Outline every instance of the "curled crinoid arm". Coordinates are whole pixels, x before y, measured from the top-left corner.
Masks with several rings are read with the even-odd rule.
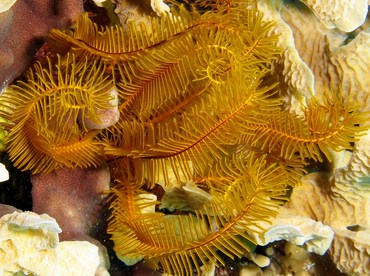
[[[280,206],[286,199],[286,180],[285,171],[275,164],[269,164],[266,160],[266,156],[257,157],[252,154],[242,159],[235,159],[233,172],[224,173],[222,179],[219,174],[209,175],[206,181],[211,188],[212,201],[206,203],[199,209],[187,214],[175,215],[165,215],[159,212],[154,212],[155,200],[151,200],[144,188],[146,184],[137,182],[137,178],[131,173],[135,171],[133,160],[129,158],[124,158],[114,163],[117,180],[121,183],[113,190],[111,207],[112,215],[109,222],[108,231],[115,243],[115,250],[121,259],[129,263],[143,258],[155,268],[174,275],[188,275],[195,271],[199,274],[201,265],[208,266],[212,263],[219,265],[225,265],[225,257],[221,257],[221,253],[229,258],[240,257],[253,247],[253,240],[248,232],[260,232],[264,231],[257,226],[257,222],[263,220],[269,221],[270,217],[276,215]],[[151,211],[144,208],[153,206]]]
[[[6,107],[2,112],[4,117],[9,119],[14,125],[9,128],[9,134],[7,138],[9,156],[16,166],[25,170],[30,170],[34,173],[41,172],[48,172],[60,166],[72,167],[87,167],[92,165],[97,166],[103,161],[102,150],[96,138],[98,131],[87,129],[84,124],[84,119],[89,119],[99,123],[99,116],[95,111],[110,107],[111,96],[107,91],[112,85],[111,80],[104,73],[104,64],[100,62],[87,60],[77,61],[73,55],[68,55],[62,59],[59,55],[57,64],[53,65],[50,61],[46,68],[37,63],[34,69],[30,69],[26,77],[26,81],[20,81],[8,88],[1,97],[1,105]]]
[[[356,142],[368,127],[368,113],[359,111],[357,105],[350,102],[343,101],[340,96],[332,95],[327,95],[322,103],[314,99],[309,102],[305,112],[304,118],[293,115],[286,111],[279,111],[272,114],[260,114],[259,120],[248,125],[250,132],[241,139],[246,143],[270,152],[280,151],[279,156],[290,160],[294,155],[298,154],[302,159],[309,158],[319,161],[323,160],[322,152],[330,160],[330,149],[335,150],[351,149],[351,143]]]

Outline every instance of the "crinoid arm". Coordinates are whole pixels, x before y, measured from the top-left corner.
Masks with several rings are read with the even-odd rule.
[[[314,99],[310,101],[306,109],[304,118],[293,115],[285,111],[279,111],[272,114],[260,114],[258,122],[249,124],[250,132],[242,138],[242,142],[269,152],[273,152],[277,149],[281,152],[277,153],[283,158],[290,159],[297,154],[303,159],[311,158],[318,161],[322,161],[324,156],[330,161],[331,159],[330,149],[338,151],[352,148],[352,144],[358,140],[361,135],[363,135],[369,126],[369,113],[360,111],[357,104],[342,99],[340,95],[336,95],[332,92],[331,95],[327,94],[322,103]]]
[[[111,96],[106,91],[111,87],[111,82],[108,77],[104,75],[104,64],[96,61],[81,60],[77,61],[73,55],[69,55],[62,61],[60,55],[55,67],[50,60],[47,67],[37,64],[28,72],[25,82],[20,81],[8,88],[1,96],[1,116],[12,122],[13,126],[8,126],[9,134],[7,138],[9,156],[16,166],[24,170],[30,170],[34,173],[43,172],[49,172],[58,167],[63,166],[71,168],[80,167],[98,166],[104,159],[102,148],[96,138],[98,131],[86,129],[83,122],[86,117],[98,123],[99,119],[95,111],[109,107]]]
[[[219,265],[225,265],[223,254],[230,258],[240,257],[253,247],[253,240],[249,233],[264,232],[257,225],[259,221],[264,220],[269,221],[272,216],[276,215],[280,205],[286,200],[286,178],[285,171],[275,164],[269,164],[266,160],[266,155],[259,158],[251,154],[244,161],[237,159],[232,173],[220,180],[218,175],[208,177],[207,182],[211,189],[212,201],[206,204],[200,209],[183,215],[165,215],[161,213],[144,211],[149,205],[154,206],[158,202],[143,200],[145,193],[145,184],[138,184],[132,174],[127,176],[127,172],[132,172],[132,160],[125,158],[115,164],[119,185],[113,191],[111,208],[112,214],[109,222],[108,231],[112,236],[117,254],[125,260],[138,260],[143,258],[157,269],[173,275],[189,275],[195,273],[199,275],[201,266],[208,266],[212,263]]]

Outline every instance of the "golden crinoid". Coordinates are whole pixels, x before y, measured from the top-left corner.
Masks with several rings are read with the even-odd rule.
[[[281,50],[276,45],[277,36],[269,34],[274,23],[263,21],[260,13],[254,8],[253,1],[206,1],[200,4],[197,0],[193,10],[174,4],[170,13],[151,18],[148,25],[130,25],[126,28],[115,26],[99,28],[84,14],[70,30],[51,30],[47,41],[60,55],[57,65],[58,81],[51,74],[52,70],[40,69],[31,72],[27,82],[18,84],[12,88],[17,94],[4,94],[3,112],[13,124],[9,129],[9,154],[18,166],[38,172],[49,171],[58,166],[78,166],[87,167],[108,159],[115,186],[112,190],[111,211],[108,228],[114,242],[117,256],[129,265],[143,258],[154,268],[170,274],[200,274],[200,266],[223,265],[225,256],[232,258],[240,257],[253,247],[252,232],[263,233],[257,226],[260,220],[268,221],[277,213],[281,204],[287,200],[287,189],[297,183],[303,174],[306,159],[321,160],[332,149],[338,150],[348,148],[366,126],[367,115],[356,112],[356,107],[329,93],[322,103],[312,100],[305,109],[304,116],[298,117],[285,111],[277,92],[278,84],[270,81],[270,66]],[[208,198],[195,206],[186,201],[170,215],[161,212],[158,208],[162,198],[153,194],[159,184],[168,192],[176,189],[185,194],[189,183]],[[88,130],[78,116],[91,116],[94,121],[94,110],[109,108],[109,87],[118,88],[120,118],[114,125],[100,130]],[[48,160],[37,163],[40,158]],[[73,155],[78,151],[82,156]],[[200,5],[202,12],[196,11]]]
[[[48,60],[48,66],[44,67],[39,63],[35,64],[27,73],[25,77],[26,81],[19,81],[15,84],[8,87],[1,96],[1,116],[12,122],[4,126],[10,131],[6,141],[8,145],[8,153],[15,166],[25,170],[30,170],[34,173],[49,172],[60,166],[72,168],[77,167],[85,167],[101,164],[104,159],[103,151],[96,139],[97,131],[88,129],[83,122],[88,119],[99,123],[99,116],[95,111],[111,107],[110,101],[112,97],[109,92],[112,88],[112,83],[105,73],[105,65],[98,61],[90,61],[86,58],[77,61],[74,56],[68,54],[62,60],[59,55],[56,64]]]

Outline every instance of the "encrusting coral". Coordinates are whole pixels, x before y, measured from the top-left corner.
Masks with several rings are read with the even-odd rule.
[[[13,6],[16,1],[17,0],[15,0],[5,0],[1,2],[0,5],[0,13],[4,12],[11,8],[12,4]]]
[[[261,227],[268,229],[263,235],[256,236],[257,244],[260,245],[266,245],[273,242],[282,240],[290,242],[292,244],[300,246],[304,248],[309,252],[313,252],[322,256],[327,251],[330,246],[333,239],[334,232],[330,227],[324,224],[319,220],[309,219],[305,216],[300,216],[286,206],[283,206],[280,210],[278,216],[272,221],[272,225],[265,226],[261,224]]]
[[[272,63],[272,77],[279,82],[279,92],[285,103],[286,107],[294,114],[302,115],[302,110],[306,105],[306,101],[310,99],[314,93],[314,77],[306,62],[302,59],[296,45],[294,34],[291,28],[283,18],[281,10],[284,10],[284,5],[279,1],[260,0],[262,1],[257,1],[257,6],[263,16],[264,20],[272,21],[276,22],[275,26],[271,29],[272,33],[278,34],[278,40],[277,44],[282,50],[280,56]]]
[[[327,0],[323,1],[311,0],[301,0],[305,5],[311,9],[316,16],[325,27],[329,29],[337,28],[345,32],[351,32],[363,24],[367,16],[368,0],[351,0],[343,1]]]
[[[340,87],[344,97],[355,97],[358,102],[365,103],[358,107],[366,111],[369,107],[368,90],[369,85],[368,76],[370,63],[368,54],[367,54],[370,43],[370,39],[369,30],[364,26],[348,34],[341,32],[336,29],[332,30],[327,29],[310,13],[309,9],[301,6],[298,8],[292,5],[283,6],[279,9],[281,17],[293,32],[294,36],[294,47],[304,62],[309,68],[313,75],[314,79],[314,88],[312,93],[319,99],[328,87]],[[307,33],[313,34],[308,37]],[[299,92],[305,94],[304,90]]]
[[[114,242],[117,255],[129,265],[143,258],[152,267],[171,274],[192,274],[195,270],[199,275],[201,266],[220,265],[226,263],[222,255],[232,258],[241,256],[254,248],[256,242],[251,233],[262,235],[266,229],[258,226],[261,221],[269,222],[288,198],[288,190],[297,183],[304,174],[307,159],[322,161],[326,158],[332,160],[332,150],[348,149],[368,127],[368,114],[358,111],[358,103],[349,101],[333,91],[325,93],[320,102],[313,97],[301,108],[302,114],[296,116],[286,111],[283,100],[278,93],[278,83],[271,81],[271,66],[282,51],[277,45],[278,35],[270,34],[274,24],[263,19],[256,2],[244,3],[225,1],[198,1],[189,8],[174,3],[170,13],[148,19],[149,24],[129,24],[124,28],[118,26],[100,28],[85,15],[79,18],[74,26],[66,30],[52,30],[48,37],[48,43],[59,55],[44,67],[39,63],[29,70],[25,81],[10,86],[2,95],[0,115],[12,122],[4,125],[10,133],[7,137],[9,158],[20,168],[35,173],[49,173],[56,169],[98,167],[107,160],[115,186],[112,190],[111,213],[108,229]],[[183,207],[168,215],[156,208],[162,199],[154,192],[159,183],[168,191],[193,185],[193,189],[202,189],[207,200],[202,204]],[[112,111],[115,119],[103,126],[92,129],[88,121],[92,121],[96,127],[103,124],[102,115],[108,110]]]
[[[370,273],[370,252],[369,225],[368,221],[369,213],[369,197],[368,192],[361,195],[354,199],[345,198],[341,195],[332,195],[326,190],[328,182],[327,176],[319,174],[311,174],[303,179],[303,185],[294,190],[289,203],[287,207],[298,215],[321,221],[332,228],[334,232],[334,239],[329,251],[329,253],[333,261],[342,272],[351,273],[355,273],[361,275],[366,275]],[[305,200],[308,197],[316,200],[310,201]],[[353,187],[358,183],[352,182]],[[340,186],[336,183],[334,184]]]
[[[15,212],[0,217],[0,275],[13,275],[18,274],[25,275],[85,275],[87,276],[94,275],[100,263],[98,252],[98,247],[86,241],[69,241],[59,242],[58,234],[61,230],[55,220],[46,214],[41,215],[31,212]]]
[[[31,176],[32,188],[33,211],[37,213],[46,213],[56,219],[63,231],[59,237],[63,240],[81,240],[84,235],[91,234],[93,228],[98,222],[101,205],[104,193],[109,189],[110,175],[108,167],[104,165],[98,168],[91,168],[83,170],[77,168],[73,169],[63,168],[57,169],[50,173],[46,174],[36,174]]]
[[[330,170],[323,173],[310,174],[302,179],[303,186],[296,187],[293,191],[290,201],[285,207],[288,211],[303,219],[321,222],[331,227],[334,232],[334,239],[328,253],[339,270],[348,273],[369,274],[369,233],[368,228],[369,194],[367,186],[369,150],[368,134],[358,141],[353,152],[332,153],[334,161]],[[315,84],[314,94],[319,99],[328,87],[340,87],[343,97],[362,103],[358,110],[368,112],[369,108],[369,54],[370,39],[368,27],[368,18],[362,26],[350,33],[345,33],[336,29],[327,30],[304,6],[287,5],[281,6],[280,13],[285,23],[289,24],[294,34],[295,47],[304,61],[310,68],[314,76]],[[357,1],[357,5],[364,5],[360,13],[367,13],[367,2]],[[351,1],[337,1],[338,6],[347,4]],[[345,17],[344,12],[337,17]],[[353,20],[353,23],[358,22],[358,18]],[[341,164],[337,164],[339,159]]]
[[[9,179],[9,173],[5,167],[5,165],[1,163],[0,164],[0,182],[1,182],[5,181]]]
[[[42,38],[45,37],[51,28],[64,28],[69,25],[75,20],[77,16],[83,13],[83,6],[82,1],[76,0],[68,0],[60,2],[56,2],[52,0],[38,0],[34,1],[24,0],[10,1],[6,0],[1,2],[0,6],[8,3],[15,2],[8,10],[0,13],[0,92],[10,83],[24,71],[32,60],[33,56],[42,43]]]

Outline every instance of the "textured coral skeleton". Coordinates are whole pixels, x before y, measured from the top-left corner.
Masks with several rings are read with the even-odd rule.
[[[298,116],[286,110],[277,83],[271,81],[271,65],[281,52],[277,44],[278,36],[269,34],[275,24],[263,20],[254,3],[225,5],[221,0],[217,5],[204,2],[200,13],[196,4],[191,12],[184,7],[175,5],[169,14],[151,18],[149,25],[130,24],[127,29],[120,27],[99,28],[85,15],[79,18],[75,26],[65,31],[54,30],[49,34],[48,43],[59,55],[55,61],[50,60],[46,68],[37,63],[28,73],[26,81],[10,86],[1,97],[1,115],[13,123],[5,125],[10,132],[7,139],[9,156],[16,166],[34,173],[47,173],[61,167],[74,168],[86,168],[108,162],[116,186],[112,189],[111,210],[108,231],[112,236],[117,254],[126,264],[132,264],[143,258],[154,268],[173,274],[189,274],[213,263],[223,265],[225,261],[221,254],[231,258],[238,257],[253,249],[255,241],[250,232],[261,234],[267,229],[257,227],[260,221],[269,221],[277,214],[281,205],[288,200],[287,191],[303,177],[307,159],[318,161],[331,158],[330,151],[348,149],[367,128],[368,114],[358,111],[356,103],[348,102],[333,91],[325,93],[322,102],[312,98],[302,109],[304,115]],[[175,187],[181,189],[191,183],[209,195],[210,200],[194,209],[166,215],[156,208],[162,198],[153,195],[153,191],[160,183],[167,192]],[[97,126],[102,125],[102,114],[107,110],[119,110],[119,118],[104,127],[90,127],[86,122],[91,121]],[[118,103],[112,91],[117,91]]]

